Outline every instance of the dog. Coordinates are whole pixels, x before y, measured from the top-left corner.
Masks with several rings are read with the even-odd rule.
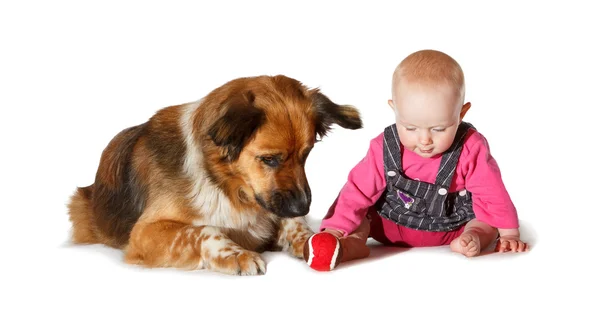
[[[171,267],[185,269],[202,269],[235,275],[251,275],[264,274],[267,268],[259,253],[269,250],[287,251],[295,257],[302,258],[304,243],[313,233],[305,221],[311,202],[311,191],[305,173],[305,162],[313,146],[330,131],[333,123],[347,129],[362,129],[360,113],[354,106],[335,104],[317,88],[308,88],[298,81],[283,75],[249,77],[234,79],[215,89],[199,101],[164,108],[158,111],[145,123],[125,129],[116,135],[103,150],[93,185],[78,187],[68,202],[69,217],[72,224],[72,241],[77,244],[103,244],[123,250],[125,262],[148,267]]]

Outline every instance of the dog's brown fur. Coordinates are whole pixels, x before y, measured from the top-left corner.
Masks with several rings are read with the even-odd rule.
[[[77,189],[68,205],[75,243],[101,243],[125,250],[125,262],[153,267],[205,268],[226,273],[248,275],[265,273],[265,265],[258,253],[266,250],[283,249],[300,258],[305,240],[312,234],[303,217],[309,210],[311,195],[304,169],[304,163],[317,138],[326,134],[334,123],[351,130],[362,126],[358,111],[354,107],[336,105],[316,89],[308,89],[296,80],[281,75],[244,78],[233,80],[214,90],[200,101],[161,109],[146,123],[124,130],[113,138],[102,154],[95,181],[91,186]]]

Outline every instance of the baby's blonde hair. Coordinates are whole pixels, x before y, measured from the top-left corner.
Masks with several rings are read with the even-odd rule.
[[[454,88],[459,96],[464,100],[465,85],[463,72],[461,66],[450,56],[442,52],[434,50],[421,50],[411,54],[404,59],[396,68],[393,75],[392,86],[392,93],[400,81],[404,81],[410,83],[417,83],[431,85],[436,85],[444,83]]]

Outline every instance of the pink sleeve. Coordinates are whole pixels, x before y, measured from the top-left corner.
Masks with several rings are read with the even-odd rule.
[[[479,132],[474,132],[466,141],[464,147],[467,152],[466,161],[463,168],[466,173],[465,180],[465,185],[468,191],[472,192],[473,204],[473,209],[477,219],[497,228],[508,229],[519,228],[518,216],[514,205],[506,189],[501,177],[501,173],[496,161],[492,156],[486,139]]]
[[[350,172],[347,181],[341,190],[337,198],[322,221],[320,230],[327,228],[339,230],[343,232],[345,237],[354,231],[365,217],[370,207],[375,204],[385,189],[386,183],[384,174],[383,155],[383,133],[371,140],[370,147],[366,155]]]

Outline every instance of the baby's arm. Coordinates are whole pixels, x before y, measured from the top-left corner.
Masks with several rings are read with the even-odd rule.
[[[465,144],[467,152],[469,152],[468,160],[465,170],[466,174],[465,179],[466,188],[472,193],[473,199],[473,208],[477,219],[493,227],[498,228],[499,238],[495,251],[504,252],[520,252],[528,250],[528,245],[520,240],[519,224],[517,212],[503,182],[498,164],[492,156],[486,140],[480,133],[474,132]]]
[[[385,189],[386,183],[383,171],[383,150],[382,146],[383,134],[378,137],[372,140],[367,155],[350,171],[347,181],[321,223],[320,232],[313,235],[305,242],[303,255],[305,260],[310,267],[319,271],[328,271],[334,269],[339,263],[351,260],[368,257],[371,250],[365,245],[370,232],[370,222],[366,217],[369,209],[378,199]]]
[[[326,232],[331,234],[338,238],[342,238],[344,236],[344,232],[341,231],[336,229],[330,228],[327,228],[323,229],[323,232]]]
[[[344,237],[344,232],[334,229],[327,228],[322,231],[337,237],[341,245],[342,253],[340,263],[363,258],[368,257],[370,253],[370,249],[366,245],[367,240],[370,232],[370,220],[365,217],[357,229]]]
[[[347,236],[358,229],[366,215],[369,209],[379,198],[385,189],[386,185],[383,162],[383,146],[382,148],[383,135],[380,135],[371,141],[370,147],[366,155],[349,173],[347,182],[346,182],[321,224],[320,231],[325,230],[338,237]]]

